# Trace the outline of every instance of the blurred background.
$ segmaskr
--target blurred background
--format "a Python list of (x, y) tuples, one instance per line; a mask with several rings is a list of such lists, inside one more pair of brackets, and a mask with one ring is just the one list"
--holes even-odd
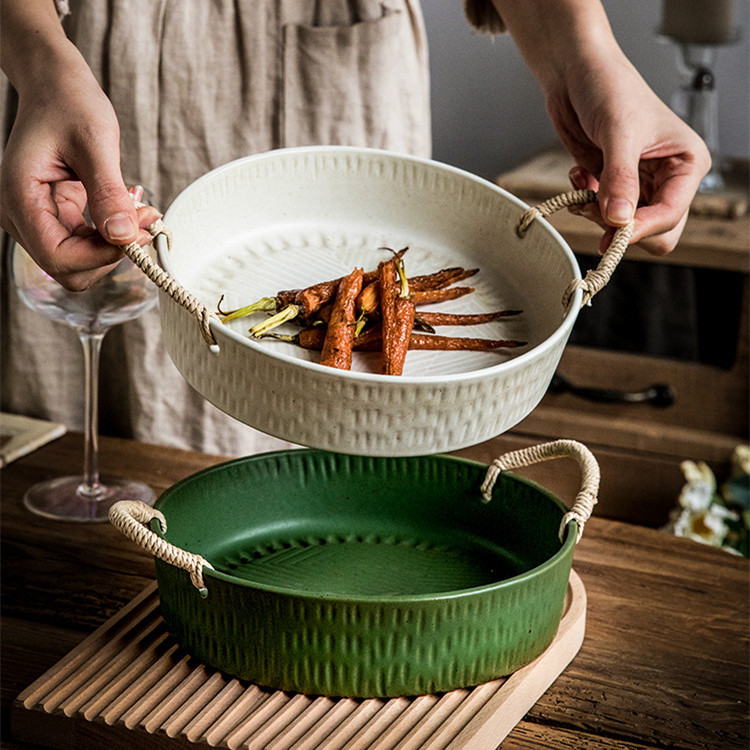
[[(462, 4), (459, 0), (422, 0), (430, 48), (431, 61), (434, 158), (491, 179), (556, 142), (557, 138), (548, 118), (539, 89), (510, 37), (504, 34), (493, 38), (477, 34), (464, 19)], [(655, 92), (668, 104), (672, 95), (682, 84), (675, 46), (656, 37), (661, 23), (662, 4), (653, 0), (603, 0), (618, 43)], [(735, 24), (743, 30), (740, 41), (717, 48), (715, 73), (719, 105), (719, 137), (722, 150), (726, 155), (746, 157), (750, 154), (750, 1), (736, 0), (734, 4)]]
[[(716, 127), (725, 183), (695, 197), (687, 225), (675, 252), (657, 259), (636, 246), (629, 249), (606, 288), (598, 294), (591, 307), (582, 309), (550, 390), (536, 410), (513, 431), (529, 441), (550, 435), (573, 437), (589, 445), (601, 461), (603, 482), (598, 514), (648, 525), (663, 526), (682, 491), (684, 459), (708, 461), (718, 485), (740, 475), (746, 486), (750, 464), (738, 469), (737, 444), (747, 447), (750, 388), (750, 222), (748, 164), (750, 153), (750, 2), (746, 0), (602, 0), (620, 46), (655, 92), (682, 116), (677, 101), (690, 102), (696, 114), (709, 101), (719, 112), (710, 120)], [(566, 170), (573, 163), (561, 149), (537, 85), (509, 36), (482, 37), (465, 21), (461, 0), (423, 0), (431, 60), (434, 158), (494, 181), (532, 205), (570, 188)], [(601, 229), (563, 211), (550, 219), (576, 254), (583, 273), (598, 263)], [(694, 41), (713, 27), (724, 44), (684, 48), (702, 64), (709, 61), (712, 77), (698, 66), (688, 75), (679, 47), (659, 34), (665, 21), (675, 37)], [(502, 446), (502, 436), (469, 452), (471, 457), (491, 461)], [(748, 528), (737, 528), (710, 542), (723, 547), (734, 533), (747, 550)], [(750, 519), (750, 493), (738, 505)], [(736, 500), (717, 497), (716, 504), (729, 506)], [(638, 458), (637, 472), (628, 462)]]

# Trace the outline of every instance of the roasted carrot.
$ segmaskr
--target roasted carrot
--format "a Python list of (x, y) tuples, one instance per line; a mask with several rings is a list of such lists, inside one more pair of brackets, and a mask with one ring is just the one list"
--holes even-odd
[(389, 375), (402, 375), (406, 355), (409, 348), (410, 336), (414, 325), (415, 313), (415, 307), (412, 301), (406, 297), (400, 296), (396, 298), (396, 326), (393, 336), (393, 341), (388, 364), (388, 369), (383, 372)]
[[(331, 303), (341, 278), (317, 283), (306, 288), (279, 291), (274, 297), (264, 297), (249, 305), (231, 310), (222, 310), (223, 294), (217, 306), (217, 312), (222, 322), (227, 322), (261, 312), (275, 313), (272, 317), (250, 329), (251, 334), (255, 336), (263, 334), (283, 323), (296, 319), (307, 325), (317, 318), (326, 321), (330, 310), (325, 307)], [(440, 289), (474, 275), (478, 270), (455, 267), (440, 270), (431, 274), (413, 277), (408, 280), (410, 288), (414, 291), (422, 292)], [(357, 306), (361, 317), (370, 317), (379, 315), (379, 285), (377, 281), (377, 269), (363, 274), (363, 288)], [(440, 296), (439, 300), (430, 300), (419, 302), (422, 304), (455, 298), (469, 292), (468, 291)], [(395, 253), (395, 258), (400, 258), (407, 249)]]
[(381, 264), (379, 278), (382, 325), (381, 372), (387, 375), (398, 375), (402, 373), (409, 340), (409, 335), (414, 324), (415, 308), (409, 297), (408, 283), (403, 270), (403, 265), (399, 266), (400, 260), (395, 259)]
[[(440, 289), (467, 278), (477, 273), (478, 269), (466, 269), (459, 267), (455, 267), (440, 270), (431, 274), (422, 275), (408, 278), (408, 285), (410, 292), (434, 290)], [(370, 317), (377, 314), (380, 301), (380, 295), (379, 282), (376, 280), (364, 286), (356, 304), (361, 315)]]
[[(299, 316), (309, 320), (316, 314), (319, 308), (334, 298), (338, 285), (343, 277), (339, 278), (316, 283), (308, 287), (278, 291), (274, 297), (264, 297), (248, 305), (231, 310), (221, 310), (221, 304), (223, 300), (223, 294), (217, 306), (217, 312), (222, 322), (226, 322), (251, 315), (257, 312), (273, 312), (284, 316), (283, 322)], [(377, 278), (379, 269), (374, 269), (363, 274), (363, 283), (368, 284)], [(275, 322), (263, 325), (261, 331), (255, 327), (250, 331), (255, 335), (263, 333), (279, 324)], [(406, 247), (398, 251), (392, 251), (395, 258), (401, 258), (408, 249)], [(292, 313), (296, 307), (296, 314)]]
[(468, 314), (455, 314), (439, 312), (419, 312), (418, 317), (421, 322), (431, 326), (475, 325), (484, 324), (503, 317), (508, 317), (520, 314), (522, 310), (504, 310), (490, 313)]
[(380, 291), (380, 306), (382, 322), (381, 373), (398, 376), (402, 374), (409, 343), (409, 336), (414, 324), (415, 314), (415, 307), (410, 298), (409, 282), (405, 274), (402, 260), (398, 258), (381, 264), (378, 280)]
[(320, 362), (324, 365), (347, 370), (351, 368), (355, 319), (355, 303), (362, 286), (363, 272), (361, 268), (356, 268), (350, 274), (344, 277), (338, 285), (323, 343)]
[(475, 288), (462, 286), (420, 291), (414, 291), (411, 295), (411, 300), (416, 306), (430, 304), (459, 298), (473, 292)]
[(333, 307), (333, 303), (329, 302), (322, 306), (319, 310), (313, 321), (307, 321), (311, 324), (320, 325), (320, 324), (327, 325), (330, 319)]
[(528, 342), (510, 339), (493, 339), (462, 337), (452, 337), (416, 332), (412, 332), (409, 339), (409, 349), (420, 350), (467, 350), (484, 351), (502, 348), (514, 348), (524, 346)]
[(380, 291), (379, 282), (376, 280), (363, 287), (357, 300), (357, 309), (360, 316), (367, 317), (374, 315), (378, 312), (380, 303)]
[[(526, 345), (525, 341), (511, 340), (462, 337), (453, 337), (412, 332), (409, 337), (408, 350), (460, 350), (489, 351), (502, 348), (514, 348)], [(326, 332), (319, 327), (308, 327), (293, 335), (267, 334), (271, 337), (301, 346), (306, 349), (319, 351), (322, 347)], [(377, 351), (381, 349), (382, 343), (382, 333), (379, 326), (375, 326), (354, 339), (354, 349), (360, 351)]]
[(454, 267), (440, 270), (430, 274), (412, 277), (408, 279), (409, 286), (412, 291), (422, 291), (432, 289), (441, 289), (469, 278), (477, 273), (479, 269), (465, 269), (461, 267)]
[[(304, 289), (280, 291), (276, 296), (287, 300), (291, 294), (293, 302), (301, 306), (304, 317), (309, 318), (324, 304), (332, 300), (343, 277), (318, 283)], [(378, 269), (363, 273), (362, 285), (366, 285), (378, 278)], [(409, 248), (404, 248), (394, 253), (394, 259), (400, 259)]]
[(396, 321), (396, 299), (399, 293), (397, 268), (395, 259), (380, 264), (379, 270), (380, 306), (382, 322), (381, 373), (389, 374), (391, 360), (395, 343)]
[[(481, 351), (502, 348), (514, 348), (526, 345), (527, 342), (515, 340), (462, 337), (452, 337), (412, 331), (409, 336), (408, 343), (408, 350), (472, 350)], [(382, 329), (380, 325), (375, 325), (356, 338), (354, 344), (355, 350), (369, 351), (377, 349), (382, 335)], [(315, 343), (314, 339), (310, 336), (305, 343), (311, 345)]]

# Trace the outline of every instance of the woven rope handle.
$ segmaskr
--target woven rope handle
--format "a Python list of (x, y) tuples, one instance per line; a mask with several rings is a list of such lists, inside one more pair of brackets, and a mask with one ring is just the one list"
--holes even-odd
[[(606, 285), (623, 256), (633, 235), (634, 222), (632, 219), (627, 225), (617, 228), (609, 247), (602, 256), (596, 268), (588, 271), (584, 279), (574, 279), (563, 294), (563, 306), (567, 309), (573, 295), (579, 287), (583, 293), (581, 307), (590, 305), (592, 297)], [(594, 190), (577, 190), (555, 196), (540, 204), (525, 211), (518, 223), (517, 232), (522, 238), (531, 224), (538, 218), (545, 218), (555, 212), (574, 205), (582, 205), (598, 201)]]
[(207, 593), (203, 578), (203, 568), (213, 569), (212, 565), (201, 556), (186, 551), (173, 545), (151, 531), (148, 525), (155, 517), (159, 522), (162, 532), (166, 532), (166, 519), (160, 511), (139, 501), (125, 500), (114, 503), (109, 510), (109, 521), (126, 536), (147, 551), (170, 564), (183, 569), (189, 573), (192, 582), (202, 596), (206, 597)]
[(564, 515), (557, 533), (562, 541), (566, 527), (571, 520), (576, 520), (578, 526), (577, 541), (580, 540), (585, 523), (589, 518), (597, 501), (600, 481), (600, 471), (598, 463), (588, 448), (579, 442), (571, 440), (559, 440), (503, 454), (492, 462), (486, 474), (481, 490), (485, 503), (490, 501), (495, 483), (500, 472), (528, 466), (545, 460), (562, 457), (570, 457), (576, 459), (580, 465), (582, 476), (581, 487), (570, 510)]
[[(212, 353), (218, 354), (219, 347), (210, 328), (210, 313), (207, 307), (159, 266), (144, 249), (135, 242), (125, 246), (121, 246), (124, 252), (137, 267), (158, 287), (164, 291), (175, 301), (186, 309), (196, 317), (199, 323), (202, 334)], [(158, 219), (146, 229), (153, 238), (163, 234), (166, 238), (168, 250), (172, 248), (172, 235), (161, 219)], [(136, 202), (136, 206), (143, 205)]]

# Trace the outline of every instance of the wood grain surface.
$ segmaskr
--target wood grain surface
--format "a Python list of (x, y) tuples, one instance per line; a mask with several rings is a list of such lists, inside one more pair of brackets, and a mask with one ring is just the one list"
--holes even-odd
[(59, 750), (79, 750), (82, 736), (93, 746), (168, 747), (191, 742), (197, 749), (218, 746), (238, 750), (407, 750), (492, 750), (517, 724), (578, 653), (585, 634), (586, 596), (580, 577), (572, 570), (564, 610), (556, 636), (544, 653), (508, 677), (439, 694), (381, 699), (328, 698), (273, 690), (235, 679), (192, 658), (169, 632), (159, 612), (158, 591), (156, 581), (27, 688), (15, 701), (11, 716), (14, 732), (25, 740), (46, 743)]
[[(653, 748), (744, 750), (748, 747), (749, 621), (749, 570), (747, 560), (651, 529), (593, 517), (576, 551), (574, 565), (586, 588), (588, 603), (586, 640), (576, 658), (501, 745), (504, 750), (524, 748), (634, 750)], [(71, 524), (34, 517), (22, 507), (23, 490), (40, 479), (76, 471), (81, 461), (82, 438), (73, 432), (9, 465), (1, 473), (2, 626), (1, 652), (2, 744), (10, 750), (33, 747), (19, 743), (8, 720), (11, 705), (18, 694), (146, 587), (154, 578), (153, 560), (107, 524)], [(222, 458), (103, 437), (101, 470), (146, 480), (158, 493), (178, 480)], [(547, 464), (550, 478), (557, 472), (554, 462)], [(638, 476), (633, 476), (633, 492), (638, 493)]]

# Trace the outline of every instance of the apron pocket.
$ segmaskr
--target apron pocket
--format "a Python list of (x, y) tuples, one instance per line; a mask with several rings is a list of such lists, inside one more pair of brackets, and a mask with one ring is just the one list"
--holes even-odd
[(419, 44), (407, 13), (386, 10), (382, 17), (345, 26), (317, 26), (290, 24), (283, 28), (283, 76), (281, 110), (281, 138), (283, 146), (346, 145), (386, 149), (429, 156), (430, 140), (426, 63), (418, 54)]

